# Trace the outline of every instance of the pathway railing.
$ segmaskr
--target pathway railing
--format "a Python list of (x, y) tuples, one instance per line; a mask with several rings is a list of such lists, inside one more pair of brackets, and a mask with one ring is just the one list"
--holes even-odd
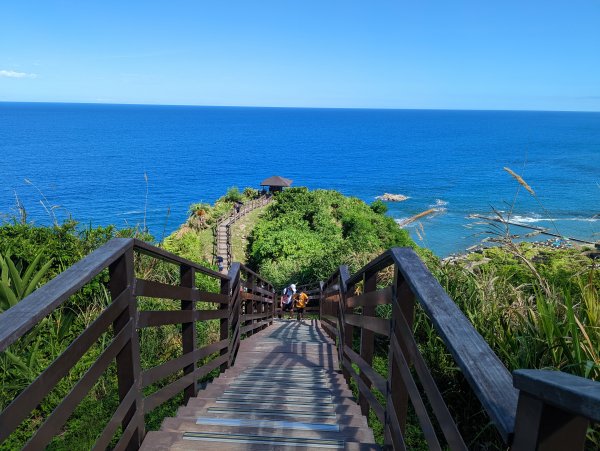
[[(347, 380), (353, 379), (358, 387), (358, 401), (364, 415), (372, 410), (384, 426), (386, 446), (399, 450), (406, 449), (405, 436), (409, 401), (417, 417), (429, 449), (467, 450), (467, 446), (419, 349), (412, 329), (417, 302), (428, 317), (504, 442), (515, 450), (583, 450), (588, 423), (600, 421), (600, 383), (557, 371), (521, 370), (510, 373), (412, 250), (407, 248), (394, 248), (381, 255), (351, 277), (346, 266), (342, 266), (324, 283), (321, 307), (321, 326), (337, 342), (342, 371)], [(389, 372), (384, 377), (372, 368), (376, 337), (378, 346), (383, 342), (387, 348)], [(390, 318), (377, 316), (376, 307), (391, 304)]]
[[(110, 303), (86, 329), (29, 385), (0, 413), (0, 445), (15, 430), (80, 361), (86, 352), (102, 337), (113, 337), (85, 374), (39, 427), (23, 449), (41, 450), (59, 433), (70, 416), (111, 364), (116, 363), (119, 404), (96, 441), (94, 449), (103, 450), (117, 438), (114, 449), (138, 449), (145, 434), (144, 416), (180, 393), (184, 392), (184, 401), (197, 394), (197, 382), (214, 370), (223, 371), (234, 362), (241, 338), (272, 323), (274, 303), (273, 286), (242, 265), (234, 264), (227, 276), (135, 239), (114, 239), (69, 268), (11, 308), (0, 315), (0, 352), (7, 350), (46, 317), (61, 307), (70, 296), (85, 288), (94, 278), (108, 270)], [(181, 349), (178, 356), (157, 366), (143, 369), (141, 364), (140, 345), (143, 329), (179, 324)], [(136, 275), (135, 267), (141, 257), (178, 268), (179, 281), (173, 284), (144, 279)], [(198, 345), (196, 324), (211, 320), (219, 320), (219, 340), (202, 347)], [(142, 310), (138, 301), (142, 297), (175, 301), (173, 310)], [(205, 291), (197, 287), (197, 275), (219, 287), (218, 292)], [(152, 385), (160, 382), (162, 387), (148, 395), (145, 390)]]
[(257, 208), (267, 205), (273, 199), (272, 196), (267, 195), (263, 195), (259, 197), (243, 204), (238, 208), (235, 207), (231, 209), (230, 214), (220, 219), (213, 227), (213, 264), (216, 264), (216, 259), (219, 254), (218, 250), (219, 236), (219, 229), (222, 225), (225, 227), (226, 241), (226, 261), (229, 265), (232, 261), (231, 236), (231, 225), (244, 216)]

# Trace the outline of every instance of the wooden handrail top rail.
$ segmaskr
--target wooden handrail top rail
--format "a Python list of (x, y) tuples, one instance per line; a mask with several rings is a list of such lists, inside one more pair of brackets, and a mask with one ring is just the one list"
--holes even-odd
[(180, 257), (161, 248), (149, 244), (138, 239), (134, 239), (134, 249), (143, 254), (148, 255), (166, 262), (183, 265), (193, 268), (198, 272), (223, 280), (229, 280), (228, 276), (200, 265), (190, 260)]
[(22, 336), (41, 320), (49, 314), (95, 277), (103, 270), (107, 268), (127, 251), (131, 249), (164, 261), (187, 266), (199, 272), (225, 281), (229, 281), (229, 276), (217, 272), (137, 239), (125, 238), (115, 238), (100, 247), (58, 275), (11, 308), (0, 314), (0, 353)]
[(70, 297), (133, 246), (134, 239), (116, 238), (105, 244), (55, 277), (43, 286), (33, 292), (14, 306), (0, 314), (0, 353), (32, 328), (36, 324)]
[(514, 387), (546, 403), (598, 423), (600, 423), (600, 383), (592, 380), (558, 371), (548, 370), (541, 370), (521, 369), (513, 372)]

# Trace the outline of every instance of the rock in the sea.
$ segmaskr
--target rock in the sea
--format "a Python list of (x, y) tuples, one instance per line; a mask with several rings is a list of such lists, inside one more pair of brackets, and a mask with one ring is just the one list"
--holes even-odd
[(397, 194), (385, 193), (381, 196), (378, 196), (375, 198), (383, 201), (398, 202), (407, 200), (410, 197), (401, 194)]

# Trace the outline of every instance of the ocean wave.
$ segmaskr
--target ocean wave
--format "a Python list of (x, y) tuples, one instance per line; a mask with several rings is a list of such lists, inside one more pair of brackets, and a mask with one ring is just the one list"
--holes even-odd
[(434, 204), (433, 204), (429, 206), (433, 208), (438, 207), (443, 207), (447, 205), (448, 205), (448, 201), (447, 201), (440, 199), (436, 199)]
[(595, 222), (600, 221), (600, 217), (579, 217), (553, 218), (549, 218), (536, 215), (532, 216), (527, 216), (515, 215), (510, 217), (510, 221), (515, 222), (526, 224), (528, 223), (549, 222), (571, 221), (584, 222)]

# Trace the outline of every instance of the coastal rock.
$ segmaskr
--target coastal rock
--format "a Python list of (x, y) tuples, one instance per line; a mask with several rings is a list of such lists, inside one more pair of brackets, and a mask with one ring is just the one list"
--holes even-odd
[(397, 194), (385, 193), (381, 196), (377, 196), (376, 199), (384, 201), (395, 202), (400, 202), (409, 199), (409, 197), (401, 194)]

